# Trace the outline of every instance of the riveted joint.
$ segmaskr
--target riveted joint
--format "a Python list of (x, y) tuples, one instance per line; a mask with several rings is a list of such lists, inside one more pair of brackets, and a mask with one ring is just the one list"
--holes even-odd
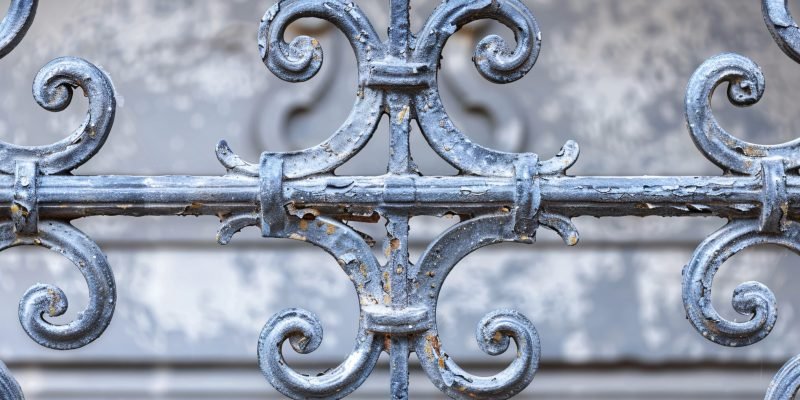
[(760, 218), (760, 230), (764, 232), (779, 233), (783, 231), (787, 220), (789, 204), (788, 197), (787, 188), (786, 167), (782, 158), (768, 158), (761, 162), (762, 194), (762, 208)]
[(409, 176), (398, 176), (390, 175), (385, 178), (383, 200), (386, 203), (403, 203), (403, 204), (416, 202), (417, 197), (417, 193), (415, 180)]
[(389, 334), (413, 334), (427, 331), (431, 328), (432, 324), (429, 317), (430, 314), (428, 309), (423, 307), (408, 307), (401, 309), (397, 309), (379, 305), (372, 305), (363, 307), (363, 316), (365, 329), (371, 332)]
[(410, 63), (398, 60), (390, 59), (371, 63), (368, 68), (368, 73), (362, 83), (363, 86), (378, 89), (403, 90), (416, 90), (435, 86), (436, 74), (436, 70), (431, 68), (427, 64), (417, 63)]
[(283, 193), (284, 161), (273, 154), (268, 153), (264, 153), (261, 157), (259, 177), (260, 177), (259, 199), (260, 203), (260, 225), (262, 229), (262, 236), (267, 237), (272, 236), (279, 232), (284, 230), (286, 224), (287, 214), (284, 207), (283, 200)]
[(15, 172), (14, 193), (13, 202), (11, 206), (11, 215), (17, 234), (28, 235), (38, 234), (38, 201), (37, 190), (39, 170), (37, 161), (16, 161)]
[(527, 153), (521, 155), (516, 162), (515, 167), (516, 201), (514, 213), (514, 232), (519, 235), (527, 236), (533, 238), (539, 225), (538, 218), (541, 202), (541, 185), (538, 170), (538, 155), (531, 153)]

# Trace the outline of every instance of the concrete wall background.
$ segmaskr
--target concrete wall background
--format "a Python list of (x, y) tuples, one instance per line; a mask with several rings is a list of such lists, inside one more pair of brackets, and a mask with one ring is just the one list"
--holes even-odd
[[(117, 278), (119, 304), (109, 332), (88, 348), (62, 354), (42, 349), (29, 340), (16, 321), (17, 300), (33, 282), (51, 282), (63, 287), (70, 298), (71, 316), (86, 304), (85, 284), (74, 266), (43, 250), (13, 249), (0, 255), (0, 357), (13, 367), (31, 399), (81, 398), (197, 398), (202, 391), (223, 398), (261, 398), (275, 395), (257, 373), (255, 350), (260, 329), (273, 313), (288, 307), (303, 307), (320, 315), (326, 334), (322, 345), (312, 356), (289, 356), (311, 372), (337, 365), (351, 349), (356, 327), (357, 303), (353, 287), (332, 258), (314, 248), (262, 239), (252, 230), (222, 249), (214, 243), (217, 220), (190, 218), (96, 218), (74, 222), (104, 248)], [(780, 306), (779, 322), (769, 339), (747, 349), (725, 349), (706, 341), (686, 323), (680, 297), (680, 273), (696, 245), (725, 221), (710, 219), (577, 219), (583, 243), (568, 249), (548, 232), (533, 246), (500, 246), (479, 251), (462, 262), (444, 286), (438, 317), (444, 346), (454, 358), (479, 370), (500, 369), (507, 358), (483, 355), (472, 334), (480, 317), (498, 307), (516, 307), (534, 321), (542, 337), (545, 365), (529, 391), (543, 398), (603, 393), (616, 398), (671, 398), (761, 396), (778, 366), (800, 351), (796, 258), (787, 252), (765, 247), (746, 251), (726, 264), (715, 285), (716, 306), (731, 317), (730, 296), (736, 284), (759, 279), (776, 291)], [(516, 84), (497, 86), (482, 80), (470, 61), (473, 46), (487, 31), (510, 35), (496, 23), (472, 23), (448, 44), (441, 73), (445, 104), (456, 122), (479, 143), (510, 151), (534, 151), (549, 158), (567, 138), (579, 141), (583, 154), (572, 175), (719, 175), (719, 171), (696, 150), (684, 126), (682, 107), (685, 83), (706, 58), (727, 50), (745, 55), (762, 65), (767, 78), (767, 95), (757, 106), (737, 110), (720, 95), (715, 100), (720, 120), (740, 137), (766, 144), (795, 139), (800, 126), (796, 105), (800, 68), (780, 52), (763, 24), (759, 3), (751, 0), (527, 0), (543, 30), (544, 47), (535, 70)], [(212, 150), (221, 137), (247, 158), (256, 161), (261, 150), (290, 150), (316, 144), (331, 133), (347, 115), (356, 89), (354, 59), (343, 37), (326, 23), (300, 22), (295, 30), (313, 32), (325, 49), (325, 65), (319, 76), (305, 84), (287, 84), (272, 76), (259, 60), (255, 38), (258, 22), (271, 1), (155, 0), (65, 0), (43, 3), (27, 39), (0, 64), (0, 138), (16, 144), (42, 144), (60, 138), (80, 123), (86, 107), (82, 98), (63, 113), (51, 114), (38, 108), (30, 95), (30, 83), (40, 67), (57, 56), (77, 55), (100, 65), (112, 76), (121, 99), (114, 130), (103, 150), (76, 173), (83, 174), (223, 174)], [(389, 158), (385, 126), (364, 151), (339, 174), (381, 174)], [(412, 226), (413, 257), (453, 221), (419, 217)], [(452, 173), (416, 135), (414, 141), (415, 159), (427, 175)], [(382, 34), (388, 22), (387, 1), (357, 0)], [(419, 28), (438, 1), (416, 0), (412, 25)], [(382, 397), (389, 387), (378, 371), (361, 396)], [(438, 398), (418, 373), (411, 384), (421, 397)], [(381, 238), (379, 225), (368, 228)]]

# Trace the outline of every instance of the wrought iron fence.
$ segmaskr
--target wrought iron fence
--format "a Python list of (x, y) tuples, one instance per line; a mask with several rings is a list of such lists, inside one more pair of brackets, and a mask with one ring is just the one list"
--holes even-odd
[[(689, 322), (709, 341), (730, 347), (753, 345), (768, 336), (778, 318), (775, 298), (770, 289), (758, 282), (742, 283), (733, 294), (733, 308), (748, 320), (741, 322), (720, 317), (710, 301), (715, 274), (727, 259), (752, 245), (777, 244), (800, 254), (800, 176), (800, 140), (770, 146), (748, 143), (729, 134), (715, 120), (709, 101), (719, 85), (728, 84), (728, 99), (739, 107), (756, 103), (764, 93), (764, 76), (755, 62), (736, 54), (721, 54), (703, 63), (688, 83), (685, 107), (689, 131), (699, 150), (726, 173), (717, 177), (584, 177), (565, 174), (578, 159), (578, 145), (570, 140), (554, 158), (542, 159), (534, 153), (503, 153), (474, 144), (447, 116), (436, 85), (442, 50), (449, 37), (465, 24), (478, 19), (496, 19), (515, 33), (514, 47), (498, 36), (488, 36), (479, 43), (472, 58), (482, 77), (500, 84), (520, 79), (535, 65), (542, 36), (532, 12), (518, 0), (444, 0), (416, 35), (409, 28), (409, 0), (392, 0), (388, 42), (383, 42), (357, 5), (345, 0), (282, 0), (266, 12), (257, 35), (264, 64), (283, 80), (298, 82), (313, 78), (323, 63), (323, 51), (316, 39), (302, 35), (287, 43), (282, 39), (289, 23), (304, 17), (327, 19), (346, 34), (358, 61), (358, 88), (354, 108), (340, 129), (322, 144), (299, 152), (263, 153), (259, 163), (250, 163), (237, 156), (223, 140), (215, 151), (226, 172), (224, 176), (75, 176), (70, 172), (97, 154), (110, 133), (116, 109), (114, 86), (106, 73), (82, 58), (58, 58), (42, 68), (33, 82), (34, 99), (47, 110), (60, 111), (69, 106), (74, 90), (80, 88), (90, 101), (86, 121), (65, 139), (47, 146), (19, 146), (0, 142), (0, 215), (0, 250), (23, 245), (42, 246), (61, 254), (74, 263), (86, 279), (90, 294), (89, 306), (67, 325), (54, 325), (45, 318), (64, 315), (68, 301), (58, 286), (36, 285), (26, 292), (18, 307), (21, 326), (36, 343), (52, 349), (69, 350), (86, 346), (99, 337), (110, 323), (116, 302), (115, 279), (100, 247), (69, 223), (74, 219), (102, 215), (216, 215), (222, 222), (217, 238), (224, 245), (243, 227), (259, 226), (264, 237), (285, 238), (312, 243), (332, 255), (354, 284), (360, 304), (360, 326), (353, 351), (340, 366), (317, 376), (305, 376), (288, 367), (281, 352), (286, 339), (298, 353), (312, 353), (322, 342), (322, 327), (316, 315), (301, 309), (285, 310), (267, 321), (258, 344), (258, 362), (267, 380), (280, 392), (291, 398), (342, 398), (354, 391), (370, 376), (382, 352), (390, 354), (391, 398), (408, 398), (409, 356), (414, 352), (431, 381), (449, 397), (493, 399), (513, 397), (530, 384), (539, 365), (540, 341), (532, 321), (514, 310), (496, 310), (482, 319), (475, 334), (482, 350), (491, 355), (505, 353), (514, 340), (517, 356), (505, 370), (492, 377), (475, 376), (459, 367), (444, 349), (437, 332), (436, 313), (439, 292), (450, 271), (462, 258), (481, 247), (503, 242), (533, 243), (539, 227), (555, 230), (570, 247), (578, 243), (578, 231), (570, 219), (579, 216), (719, 216), (730, 222), (702, 243), (683, 272), (683, 300)], [(384, 115), (391, 120), (391, 156), (384, 176), (336, 176), (333, 172), (366, 146)], [(763, 0), (764, 19), (782, 50), (800, 63), (800, 30), (790, 15), (785, 0)], [(415, 263), (408, 256), (409, 219), (424, 215), (457, 215), (462, 221), (438, 237)], [(5, 56), (20, 42), (33, 20), (38, 0), (14, 0), (0, 27), (0, 57)], [(416, 120), (431, 149), (460, 172), (457, 176), (422, 176), (412, 160), (409, 142), (411, 120)], [(792, 399), (800, 386), (800, 355), (785, 365), (768, 388), (767, 399)], [(371, 243), (347, 223), (376, 220), (387, 219), (386, 264), (381, 264), (371, 252)], [(19, 385), (0, 362), (0, 399), (23, 399)]]

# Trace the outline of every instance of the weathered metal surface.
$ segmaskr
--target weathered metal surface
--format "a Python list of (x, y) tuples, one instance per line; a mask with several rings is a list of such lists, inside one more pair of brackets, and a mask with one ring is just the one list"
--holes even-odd
[[(99, 337), (110, 322), (116, 301), (115, 282), (104, 254), (92, 240), (69, 224), (75, 218), (104, 215), (216, 215), (222, 222), (217, 241), (226, 245), (243, 227), (259, 226), (263, 236), (312, 243), (332, 255), (355, 286), (360, 306), (360, 323), (353, 351), (341, 365), (317, 376), (302, 375), (289, 367), (281, 350), (286, 339), (297, 353), (312, 353), (322, 342), (321, 320), (307, 310), (291, 309), (277, 314), (264, 327), (258, 346), (259, 365), (268, 381), (280, 392), (292, 398), (340, 398), (355, 391), (372, 372), (382, 352), (390, 354), (391, 398), (408, 398), (409, 354), (415, 353), (429, 379), (450, 398), (510, 398), (531, 384), (541, 356), (540, 338), (531, 320), (518, 312), (504, 309), (491, 312), (479, 324), (476, 335), (480, 348), (490, 356), (506, 353), (513, 338), (517, 348), (509, 367), (492, 377), (478, 377), (463, 370), (445, 350), (438, 333), (436, 314), (440, 291), (449, 273), (464, 257), (484, 246), (505, 242), (532, 243), (540, 226), (553, 230), (569, 245), (576, 245), (580, 235), (570, 219), (579, 216), (720, 216), (731, 222), (704, 241), (684, 271), (683, 300), (691, 324), (710, 341), (727, 346), (752, 345), (770, 334), (777, 317), (776, 298), (766, 286), (752, 281), (739, 286), (733, 296), (734, 309), (749, 320), (741, 322), (724, 319), (710, 303), (713, 278), (723, 262), (746, 248), (763, 243), (778, 244), (799, 253), (800, 180), (795, 171), (800, 165), (800, 141), (768, 146), (741, 141), (724, 130), (712, 115), (710, 100), (717, 86), (728, 82), (728, 97), (736, 106), (755, 104), (764, 93), (764, 75), (755, 63), (739, 55), (723, 54), (705, 62), (691, 79), (686, 94), (686, 115), (692, 139), (703, 154), (727, 173), (721, 177), (568, 177), (565, 172), (578, 160), (578, 144), (569, 140), (557, 156), (543, 161), (534, 153), (507, 153), (480, 146), (458, 129), (445, 111), (437, 86), (442, 51), (449, 37), (468, 22), (492, 18), (511, 29), (517, 41), (513, 47), (499, 36), (491, 35), (479, 42), (472, 60), (483, 78), (501, 84), (520, 79), (532, 68), (540, 51), (541, 33), (532, 12), (518, 0), (442, 1), (417, 35), (410, 31), (409, 0), (392, 0), (388, 41), (383, 43), (363, 12), (350, 1), (282, 0), (266, 12), (257, 38), (263, 63), (280, 78), (294, 83), (310, 79), (320, 71), (324, 56), (319, 41), (306, 35), (284, 42), (287, 26), (299, 18), (313, 17), (327, 20), (346, 34), (356, 56), (359, 81), (354, 108), (341, 128), (322, 144), (302, 151), (262, 154), (260, 164), (248, 163), (221, 141), (215, 153), (227, 172), (225, 176), (74, 176), (70, 173), (97, 153), (111, 131), (116, 107), (114, 88), (106, 73), (83, 59), (61, 57), (44, 66), (34, 81), (34, 98), (45, 110), (61, 111), (70, 104), (73, 88), (81, 88), (90, 101), (85, 122), (67, 138), (50, 145), (25, 147), (0, 142), (0, 213), (7, 215), (0, 225), (0, 250), (17, 245), (40, 245), (60, 253), (79, 267), (89, 287), (89, 307), (70, 324), (56, 326), (43, 318), (62, 315), (68, 307), (64, 292), (51, 285), (34, 285), (20, 303), (20, 322), (29, 336), (42, 346), (63, 350), (83, 347)], [(334, 172), (365, 147), (384, 116), (389, 118), (391, 153), (385, 176), (334, 176)], [(421, 215), (456, 215), (462, 220), (435, 240), (415, 263), (409, 257), (409, 221)], [(431, 148), (460, 173), (456, 176), (423, 177), (412, 160), (409, 136), (414, 119)], [(782, 49), (797, 61), (798, 34), (784, 1), (763, 0), (765, 19)], [(0, 28), (0, 57), (8, 53), (21, 39), (33, 19), (36, 1), (14, 0)], [(374, 241), (357, 232), (348, 222), (376, 221), (380, 215), (388, 221), (383, 249), (388, 261), (382, 265), (371, 251)], [(795, 358), (775, 378), (766, 398), (792, 398), (800, 385)], [(21, 391), (3, 366), (0, 370), (2, 399), (21, 399)]]

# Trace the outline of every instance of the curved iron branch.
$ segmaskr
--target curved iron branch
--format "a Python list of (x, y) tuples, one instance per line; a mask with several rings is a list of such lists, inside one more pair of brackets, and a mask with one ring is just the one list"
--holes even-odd
[[(473, 142), (469, 137), (460, 130), (450, 118), (445, 109), (437, 89), (431, 88), (416, 94), (414, 105), (415, 114), (419, 122), (420, 129), (427, 142), (436, 153), (451, 165), (466, 174), (484, 176), (498, 176), (509, 177), (514, 175), (514, 164), (521, 154), (504, 152), (490, 149)], [(559, 153), (554, 158), (539, 162), (539, 174), (544, 175), (554, 175), (563, 174), (577, 161), (580, 151), (577, 143), (571, 140), (564, 145)]]
[[(319, 145), (304, 150), (278, 153), (268, 153), (273, 157), (283, 160), (285, 177), (290, 179), (301, 178), (311, 175), (332, 172), (356, 155), (369, 141), (377, 129), (380, 119), (383, 114), (382, 107), (383, 96), (380, 92), (365, 87), (360, 93), (348, 118), (338, 130), (329, 138)], [(247, 176), (258, 176), (259, 166), (246, 161), (235, 153), (228, 145), (226, 141), (220, 141), (217, 146), (216, 153), (218, 160), (230, 172), (241, 174)]]

